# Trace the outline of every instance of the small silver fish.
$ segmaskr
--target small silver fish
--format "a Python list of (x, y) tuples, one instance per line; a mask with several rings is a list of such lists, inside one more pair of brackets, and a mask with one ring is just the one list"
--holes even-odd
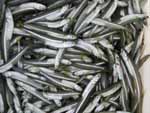
[(46, 6), (42, 4), (34, 2), (27, 2), (29, 3), (25, 3), (18, 6), (14, 8), (12, 12), (14, 16), (15, 15), (17, 14), (17, 15), (25, 12), (38, 10), (41, 11), (46, 9)]
[(2, 43), (3, 55), (5, 62), (7, 61), (9, 56), (8, 55), (8, 50), (10, 46), (10, 41), (12, 38), (13, 31), (14, 27), (14, 22), (11, 10), (8, 8), (6, 8), (5, 17), (4, 26), (3, 24), (4, 27), (2, 33)]

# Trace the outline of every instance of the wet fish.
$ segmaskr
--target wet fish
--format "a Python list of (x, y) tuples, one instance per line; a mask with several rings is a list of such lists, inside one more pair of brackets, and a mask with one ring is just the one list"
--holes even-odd
[(25, 25), (24, 27), (27, 29), (35, 31), (40, 32), (49, 36), (53, 37), (57, 39), (64, 40), (74, 40), (78, 38), (76, 36), (71, 34), (67, 35), (65, 33), (61, 33), (61, 32), (56, 30), (44, 29), (45, 28), (41, 29), (40, 26), (30, 25)]
[(14, 97), (13, 102), (14, 100), (15, 110), (19, 113), (23, 113), (21, 106), (20, 100), (18, 96), (17, 92), (15, 88), (14, 82), (11, 80), (13, 79), (7, 78), (7, 83), (9, 88), (12, 93), (13, 93)]
[[(102, 111), (110, 106), (110, 103), (107, 102), (103, 102), (96, 107), (95, 112), (97, 113), (98, 112), (98, 113), (101, 113), (102, 112), (103, 113)], [(109, 111), (107, 111), (106, 113), (109, 113)], [(105, 112), (104, 113), (105, 113)], [(110, 113), (111, 113), (111, 112)]]
[(43, 87), (39, 84), (38, 84), (35, 82), (30, 78), (29, 78), (26, 76), (20, 73), (11, 71), (8, 71), (4, 73), (4, 77), (5, 75), (6, 77), (14, 79), (25, 83), (39, 89), (43, 89)]
[(38, 113), (36, 112), (41, 113), (47, 113), (43, 111), (32, 104), (31, 103), (27, 103), (26, 105), (28, 108), (29, 109), (34, 113)]
[(41, 72), (45, 73), (54, 78), (67, 80), (71, 81), (75, 81), (75, 79), (73, 78), (68, 77), (63, 75), (63, 74), (56, 72), (53, 70), (46, 68), (40, 67), (40, 72), (43, 73)]
[(22, 29), (18, 28), (14, 28), (13, 33), (14, 34), (16, 35), (27, 36), (27, 37), (32, 36), (26, 32)]
[(71, 2), (72, 2), (74, 1), (70, 0), (65, 1), (67, 0), (63, 0), (59, 1), (59, 0), (55, 2), (54, 3), (49, 5), (48, 8), (48, 10), (53, 10), (60, 7), (65, 5)]
[(55, 22), (37, 22), (34, 24), (42, 25), (40, 26), (45, 26), (49, 28), (60, 28), (67, 24), (69, 21), (70, 20), (65, 19), (64, 20), (60, 20), (59, 22), (59, 20)]
[(82, 88), (78, 85), (77, 84), (70, 81), (64, 80), (59, 80), (55, 78), (53, 78), (44, 73), (41, 74), (45, 77), (51, 82), (57, 86), (60, 86), (72, 89), (79, 91), (82, 91)]
[(10, 46), (10, 41), (12, 38), (13, 31), (14, 27), (14, 22), (11, 10), (8, 8), (6, 8), (4, 22), (4, 26), (3, 24), (4, 27), (2, 33), (2, 43), (3, 55), (5, 62), (7, 61), (9, 56), (8, 55), (8, 50)]
[(136, 91), (137, 97), (138, 95), (138, 100), (136, 101), (132, 110), (134, 112), (136, 107), (140, 102), (141, 101), (140, 96), (141, 98), (141, 92), (140, 91), (142, 87), (141, 81), (139, 77), (139, 73), (140, 72), (136, 71), (136, 68), (129, 57), (128, 56), (127, 54), (123, 49), (121, 55), (123, 60), (125, 64), (128, 68), (128, 70), (131, 76), (135, 78)]
[(0, 112), (5, 113), (88, 113), (133, 113), (139, 109), (142, 98), (142, 87), (140, 75), (138, 71), (140, 65), (150, 56), (147, 56), (140, 60), (143, 44), (143, 32), (140, 32), (146, 24), (147, 15), (143, 14), (141, 5), (139, 0), (74, 0), (22, 0), (0, 0), (0, 34), (1, 38), (0, 55)]
[(1, 0), (0, 3), (0, 14), (1, 12), (0, 19), (0, 28), (2, 25), (3, 20), (4, 16), (6, 4), (5, 6), (5, 0)]
[(4, 104), (3, 99), (1, 93), (0, 94), (0, 112), (4, 113), (2, 112), (4, 112)]
[(54, 99), (58, 99), (61, 100), (66, 98), (75, 97), (73, 96), (78, 96), (81, 94), (77, 92), (65, 92), (57, 93), (49, 92), (45, 93), (44, 91), (43, 96), (44, 94), (45, 98), (48, 98), (48, 100)]
[(25, 90), (38, 98), (45, 102), (49, 104), (51, 104), (47, 99), (43, 97), (43, 95), (34, 88), (30, 86), (28, 86), (28, 85), (18, 81), (16, 83), (20, 86)]
[(110, 31), (112, 32), (105, 33), (101, 35), (89, 38), (85, 39), (83, 39), (87, 42), (92, 43), (96, 43), (112, 35), (117, 33), (117, 31)]
[(63, 41), (59, 40), (59, 41), (51, 39), (46, 36), (44, 36), (40, 34), (27, 30), (24, 30), (27, 32), (31, 34), (31, 36), (42, 41), (47, 45), (51, 47), (60, 48), (66, 48), (75, 46), (75, 42), (71, 41)]
[[(48, 59), (43, 61), (39, 61), (35, 60), (36, 61), (31, 60), (33, 61), (25, 60), (24, 58), (23, 62), (26, 64), (38, 66), (42, 66), (46, 67), (50, 66), (54, 66), (55, 62), (55, 60), (53, 57), (52, 59)], [(66, 65), (71, 65), (72, 63), (72, 62), (66, 59), (62, 59), (60, 62), (61, 64)]]
[(67, 5), (65, 6), (64, 6), (61, 8), (57, 10), (47, 13), (41, 15), (33, 18), (29, 20), (28, 20), (24, 23), (31, 23), (44, 20), (55, 21), (53, 20), (58, 20), (60, 17), (62, 15), (67, 11), (69, 6)]
[(107, 11), (106, 10), (102, 18), (107, 19), (109, 19), (113, 14), (117, 8), (118, 3), (117, 5), (118, 0), (113, 0)]
[(27, 47), (25, 48), (13, 58), (5, 64), (1, 66), (0, 67), (0, 73), (6, 72), (7, 71), (12, 68), (15, 63), (17, 63), (18, 59), (20, 59), (25, 52), (26, 52), (29, 47)]
[(52, 111), (52, 113), (62, 113), (66, 111), (71, 110), (71, 109), (76, 107), (77, 105), (77, 103), (73, 103), (71, 104), (70, 104), (58, 109), (59, 110)]
[(130, 14), (132, 15), (127, 15), (119, 19), (121, 20), (117, 23), (123, 25), (124, 25), (128, 23), (130, 23), (134, 21), (139, 20), (146, 18), (145, 14)]
[(75, 111), (75, 113), (79, 113), (83, 111), (83, 110), (87, 104), (86, 102), (87, 102), (93, 90), (93, 89), (101, 77), (101, 76), (102, 75), (98, 74), (94, 77), (93, 78), (86, 87), (82, 94), (82, 99), (77, 107)]
[(34, 2), (27, 2), (29, 3), (25, 3), (18, 6), (12, 9), (14, 10), (12, 11), (13, 15), (17, 15), (23, 13), (31, 11), (39, 10), (39, 11), (47, 9), (46, 8), (46, 6), (42, 4)]
[(54, 66), (55, 70), (57, 70), (60, 64), (60, 62), (62, 58), (65, 51), (65, 49), (59, 49), (57, 54), (55, 58), (55, 65)]
[(102, 26), (104, 26), (110, 29), (117, 29), (122, 30), (126, 30), (128, 29), (120, 25), (118, 25), (114, 23), (109, 22), (105, 20), (98, 18), (94, 18), (96, 19), (93, 19), (91, 23)]
[(88, 0), (83, 0), (76, 10), (75, 11), (69, 18), (69, 22), (64, 26), (65, 28), (63, 31), (65, 32), (69, 30), (73, 25), (76, 19), (84, 9), (86, 6), (88, 2)]
[(88, 106), (87, 106), (83, 112), (84, 113), (91, 113), (93, 110), (97, 105), (101, 97), (102, 96), (97, 96), (93, 99), (94, 100), (90, 102)]

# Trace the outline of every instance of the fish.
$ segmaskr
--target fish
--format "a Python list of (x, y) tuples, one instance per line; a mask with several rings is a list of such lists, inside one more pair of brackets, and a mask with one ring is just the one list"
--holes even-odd
[(75, 81), (75, 79), (70, 77), (65, 76), (62, 74), (54, 71), (54, 70), (42, 67), (40, 67), (40, 73), (45, 73), (54, 78), (60, 79), (64, 80)]
[[(96, 107), (95, 112), (101, 113), (102, 112), (103, 113), (102, 111), (106, 108), (108, 108), (110, 106), (110, 103), (107, 102), (103, 102)], [(106, 111), (106, 113), (109, 113), (109, 111)], [(105, 113), (105, 112), (104, 113)], [(111, 113), (111, 112), (110, 113)]]
[(78, 76), (91, 75), (101, 72), (102, 71), (96, 70), (98, 71), (92, 70), (78, 70), (80, 71), (76, 71), (72, 73), (76, 76)]
[(64, 0), (58, 1), (60, 0), (57, 1), (52, 4), (51, 4), (48, 6), (48, 10), (53, 10), (63, 6), (74, 1), (70, 0), (66, 0), (68, 1)]
[[(80, 30), (86, 27), (93, 19), (97, 17), (100, 11), (108, 5), (110, 1), (107, 1), (107, 2), (101, 5), (95, 6), (97, 5), (93, 6), (95, 7), (91, 6), (84, 10), (86, 11), (82, 13), (84, 14), (82, 15), (81, 16), (78, 20), (76, 25), (74, 29), (75, 34), (81, 33), (80, 32)], [(82, 21), (83, 20), (85, 21)]]
[(127, 24), (128, 23), (132, 23), (134, 21), (140, 20), (146, 18), (146, 15), (144, 14), (130, 14), (132, 15), (127, 15), (119, 19), (121, 20), (118, 22), (118, 24), (123, 25)]
[[(27, 103), (26, 105), (28, 108), (29, 109), (34, 113), (38, 113), (36, 112), (41, 113), (47, 113), (37, 107), (30, 103)], [(33, 110), (33, 108), (34, 108), (34, 109)]]
[(28, 2), (30, 2), (30, 0), (21, 0), (23, 1), (17, 0), (12, 0), (8, 2), (9, 7), (10, 6), (14, 6), (22, 4)]
[(109, 88), (107, 88), (103, 91), (104, 90), (96, 92), (94, 93), (102, 96), (102, 97), (106, 97), (111, 95), (118, 91), (121, 87), (122, 84), (119, 82), (114, 84)]
[(139, 0), (74, 0), (50, 0), (46, 1), (40, 0), (0, 0), (0, 35), (1, 39), (0, 54), (0, 112), (5, 113), (88, 113), (133, 113), (139, 110), (140, 105), (142, 101), (142, 89), (141, 76), (139, 72), (140, 66), (149, 58), (149, 54), (141, 59), (143, 44), (143, 29), (147, 24), (146, 22), (148, 17), (142, 10)]
[(64, 80), (59, 80), (55, 78), (53, 78), (42, 72), (42, 75), (45, 77), (51, 82), (57, 86), (60, 86), (68, 88), (73, 89), (77, 91), (82, 91), (82, 88), (78, 85), (77, 84), (70, 81)]
[(25, 28), (29, 30), (40, 32), (49, 36), (53, 37), (57, 39), (66, 40), (74, 40), (78, 38), (76, 36), (71, 34), (67, 35), (64, 33), (62, 33), (59, 31), (47, 29), (44, 29), (44, 26), (42, 30), (40, 27), (41, 26), (29, 25), (24, 25)]
[(0, 73), (3, 73), (7, 71), (12, 68), (14, 64), (16, 64), (18, 60), (22, 57), (23, 53), (24, 55), (25, 53), (29, 47), (27, 47), (25, 48), (13, 58), (3, 65), (0, 66)]
[(112, 29), (125, 30), (126, 30), (128, 29), (120, 25), (113, 23), (110, 22), (99, 18), (96, 18), (92, 20), (91, 23), (101, 26), (108, 27), (106, 28)]
[(93, 89), (97, 83), (100, 79), (101, 78), (101, 74), (97, 74), (97, 75), (93, 77), (93, 78), (88, 84), (84, 90), (82, 94), (82, 97), (80, 102), (76, 108), (75, 113), (79, 113), (82, 112), (85, 107), (87, 103), (86, 103), (88, 100), (93, 90)]
[(117, 5), (121, 7), (127, 7), (128, 5), (129, 4), (125, 1), (117, 1)]
[(16, 28), (13, 29), (13, 33), (14, 35), (25, 36), (30, 37), (31, 35), (30, 34), (26, 32), (22, 29), (16, 27)]
[(0, 19), (0, 27), (2, 27), (2, 25), (4, 17), (5, 10), (6, 6), (5, 4), (5, 0), (1, 0), (0, 3), (0, 14), (1, 12)]
[(13, 79), (7, 78), (6, 82), (7, 80), (7, 84), (11, 92), (13, 93), (14, 97), (13, 101), (14, 101), (15, 110), (19, 113), (23, 113), (23, 109), (22, 111), (20, 100), (18, 96), (17, 92), (15, 88), (14, 82), (11, 80)]
[(90, 102), (88, 106), (87, 106), (83, 112), (84, 113), (91, 113), (93, 110), (97, 105), (101, 97), (102, 96), (97, 96), (95, 97), (94, 97), (93, 101)]
[(4, 103), (1, 93), (0, 94), (0, 112), (4, 112)]
[[(70, 51), (70, 53), (66, 52), (68, 53), (64, 53), (64, 58), (69, 59), (76, 58), (84, 60), (82, 61), (93, 60), (91, 58), (84, 54), (84, 52), (81, 53), (80, 51), (81, 55), (78, 55), (74, 50), (74, 54), (73, 51)], [(57, 51), (52, 49), (46, 48), (37, 48), (33, 49), (33, 52), (37, 54), (40, 54), (53, 57), (56, 55)], [(68, 49), (67, 47), (66, 49)]]
[(121, 65), (121, 62), (119, 57), (116, 53), (115, 58), (116, 64), (113, 66), (117, 69), (113, 69), (117, 71), (113, 73), (116, 74), (117, 74), (120, 80), (121, 80), (123, 85), (122, 94), (123, 97), (122, 98), (126, 103), (124, 105), (124, 110), (128, 110), (128, 104), (129, 102), (128, 97), (129, 99), (128, 94), (128, 88), (127, 84), (126, 79), (124, 76), (123, 69)]
[(13, 107), (13, 95), (10, 91), (7, 85), (6, 88), (7, 86), (6, 90), (6, 94), (5, 92), (6, 96), (6, 100), (8, 105), (10, 109), (12, 109), (13, 113), (14, 111), (15, 110), (11, 107)]
[(5, 12), (4, 25), (3, 24), (4, 27), (2, 33), (2, 45), (3, 55), (5, 62), (8, 60), (9, 55), (8, 54), (8, 50), (10, 46), (10, 41), (12, 38), (13, 31), (14, 27), (14, 22), (11, 10), (7, 7)]
[(9, 78), (13, 78), (12, 79), (20, 81), (32, 86), (38, 89), (43, 89), (43, 87), (39, 84), (35, 82), (35, 81), (30, 78), (29, 78), (23, 74), (18, 72), (8, 71), (4, 73), (4, 76)]
[(91, 53), (97, 57), (100, 57), (100, 55), (97, 49), (96, 48), (96, 47), (89, 43), (85, 42), (84, 41), (80, 39), (76, 45), (76, 47), (80, 48), (90, 53)]
[(77, 63), (73, 64), (77, 67), (88, 70), (99, 70), (103, 71), (104, 68), (100, 66), (96, 66), (91, 64)]
[(60, 108), (56, 110), (52, 111), (52, 113), (62, 113), (66, 111), (71, 110), (71, 109), (76, 107), (77, 106), (77, 102), (73, 103), (72, 103)]
[(93, 44), (99, 42), (104, 39), (105, 39), (110, 36), (117, 33), (117, 31), (111, 31), (106, 33), (105, 33), (101, 35), (91, 37), (91, 38), (84, 39), (84, 41), (89, 42), (87, 43), (92, 43)]
[(52, 11), (46, 13), (39, 16), (38, 14), (38, 16), (28, 20), (25, 22), (27, 24), (39, 21), (46, 20), (52, 21), (60, 19), (60, 16), (64, 14), (68, 9), (69, 6), (67, 5), (63, 6), (62, 8)]
[(46, 96), (44, 97), (49, 99), (47, 100), (55, 99), (59, 99), (60, 100), (72, 97), (77, 96), (79, 96), (81, 94), (77, 92), (63, 92), (59, 93), (49, 92), (43, 92), (43, 96)]
[[(48, 59), (43, 61), (38, 61), (34, 60), (36, 61), (31, 60), (33, 61), (25, 60), (24, 58), (23, 63), (31, 65), (40, 66), (48, 67), (49, 66), (54, 66), (55, 60), (53, 57), (52, 59)], [(61, 64), (66, 65), (71, 65), (72, 63), (72, 62), (66, 59), (62, 59), (60, 62)]]
[(25, 31), (31, 34), (31, 36), (44, 42), (46, 46), (47, 45), (51, 47), (60, 48), (66, 48), (75, 46), (76, 43), (72, 41), (68, 41), (54, 40), (49, 38), (49, 37), (41, 35), (41, 34), (36, 33), (29, 30), (24, 29), (26, 30)]
[(38, 91), (34, 88), (26, 84), (25, 84), (22, 82), (17, 81), (16, 83), (25, 90), (33, 95), (38, 98), (45, 102), (45, 103), (50, 104), (52, 103), (50, 102)]
[(97, 6), (96, 9), (89, 15), (88, 16), (80, 25), (77, 29), (76, 28), (75, 34), (78, 34), (80, 30), (84, 28), (96, 17), (97, 17), (100, 10), (99, 6), (98, 8)]
[(65, 20), (59, 20), (55, 22), (35, 22), (35, 24), (43, 26), (50, 28), (56, 28), (54, 29), (59, 28), (60, 28), (66, 25), (69, 21), (68, 19), (63, 19)]
[(141, 99), (141, 92), (140, 91), (142, 87), (142, 85), (141, 81), (139, 77), (139, 73), (136, 69), (136, 68), (129, 57), (128, 57), (127, 53), (123, 50), (122, 49), (121, 58), (122, 58), (124, 62), (127, 67), (131, 67), (129, 68), (128, 69), (128, 70), (131, 76), (135, 78), (136, 92), (136, 93), (138, 97), (138, 101), (137, 99), (132, 110), (134, 112), (139, 103), (140, 103)]
[(113, 0), (107, 11), (105, 11), (102, 17), (102, 18), (107, 19), (109, 19), (113, 14), (117, 8), (118, 4), (118, 0)]
[(76, 10), (75, 9), (75, 13), (74, 11), (73, 13), (69, 18), (69, 22), (63, 27), (66, 28), (62, 31), (66, 32), (72, 27), (76, 19), (84, 9), (86, 6), (88, 2), (88, 0), (83, 0)]
[(41, 11), (46, 9), (46, 6), (42, 4), (34, 2), (27, 2), (29, 3), (24, 3), (14, 8), (13, 9), (12, 13), (13, 15), (17, 15), (23, 13), (25, 13), (31, 11), (35, 11), (36, 10)]
[(65, 51), (65, 49), (59, 49), (57, 54), (55, 58), (55, 62), (54, 66), (55, 70), (57, 70), (60, 64), (60, 62), (62, 58)]

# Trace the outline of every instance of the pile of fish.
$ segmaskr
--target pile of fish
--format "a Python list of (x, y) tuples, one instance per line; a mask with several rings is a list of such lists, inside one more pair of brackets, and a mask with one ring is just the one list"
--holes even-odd
[(147, 16), (143, 14), (140, 5), (140, 0), (6, 0), (0, 0), (0, 72), (0, 113), (136, 113), (141, 103), (142, 91), (141, 81), (138, 69), (140, 66), (140, 59), (143, 39), (140, 35), (142, 29), (143, 29)]

